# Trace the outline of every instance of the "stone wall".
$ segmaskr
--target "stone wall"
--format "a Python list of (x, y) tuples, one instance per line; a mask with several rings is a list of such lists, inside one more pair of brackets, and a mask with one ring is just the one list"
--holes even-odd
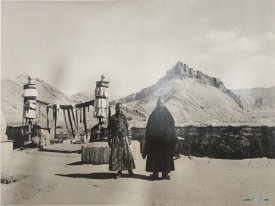
[(28, 130), (27, 126), (21, 127), (20, 126), (16, 127), (8, 126), (6, 132), (7, 137), (8, 135), (8, 140), (14, 140), (13, 147), (13, 149), (19, 148), (24, 146), (24, 142), (28, 142), (28, 135), (23, 135), (22, 136), (22, 131), (23, 129), (23, 134), (25, 134)]
[[(184, 138), (185, 140), (179, 142), (179, 144), (176, 149), (176, 151), (184, 155), (191, 155), (200, 157), (205, 156), (213, 158), (241, 159), (246, 158), (255, 158), (260, 157), (275, 158), (275, 127), (249, 127), (245, 126), (241, 127), (197, 127), (191, 126), (189, 127), (177, 127), (176, 132), (178, 136)], [(141, 145), (141, 153), (144, 149), (145, 137), (145, 128), (132, 128), (133, 139), (140, 141)]]
[[(22, 135), (22, 131), (23, 129), (23, 134), (26, 134), (28, 130), (27, 126), (20, 126), (12, 127), (14, 126), (10, 126), (8, 127), (7, 128), (6, 135), (8, 136), (8, 140), (14, 140), (13, 147), (13, 149), (19, 148), (24, 146), (27, 141), (28, 143), (28, 135)], [(52, 134), (50, 129), (46, 129), (40, 128), (41, 127), (35, 125), (34, 128), (34, 133), (32, 136), (33, 143), (37, 146), (42, 147), (44, 147), (50, 145), (50, 139), (52, 138)]]

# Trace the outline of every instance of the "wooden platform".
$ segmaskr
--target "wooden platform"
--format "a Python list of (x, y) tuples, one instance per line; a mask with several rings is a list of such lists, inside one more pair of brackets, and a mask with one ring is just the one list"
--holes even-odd
[[(109, 147), (107, 142), (95, 142), (87, 144), (86, 144), (82, 146), (82, 152), (81, 159), (82, 163), (87, 164), (95, 164), (93, 165), (107, 164), (109, 163), (109, 159), (111, 152), (111, 148)], [(130, 146), (133, 156), (134, 160), (135, 160), (141, 157), (140, 150), (140, 144), (138, 141), (132, 140), (132, 144)]]

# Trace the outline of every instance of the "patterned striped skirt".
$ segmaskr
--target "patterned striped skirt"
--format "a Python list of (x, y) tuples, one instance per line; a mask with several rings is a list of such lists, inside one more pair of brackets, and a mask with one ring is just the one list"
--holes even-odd
[(132, 153), (130, 149), (129, 142), (127, 137), (120, 138), (116, 137), (113, 138), (108, 140), (109, 141), (109, 145), (111, 148), (111, 153), (109, 163), (109, 170), (112, 171), (132, 170), (136, 168), (135, 165)]

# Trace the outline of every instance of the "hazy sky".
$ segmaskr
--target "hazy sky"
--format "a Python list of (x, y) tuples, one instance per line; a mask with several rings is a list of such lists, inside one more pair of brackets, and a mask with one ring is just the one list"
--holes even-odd
[(221, 78), (227, 88), (235, 89), (240, 88), (267, 87), (275, 86), (275, 0), (269, 0), (209, 0), (147, 1), (134, 0), (130, 1), (63, 2), (2, 2), (2, 53), (1, 78), (14, 78), (25, 72), (29, 75), (40, 78), (66, 93), (71, 95), (83, 91), (94, 91), (96, 81), (100, 80), (100, 75), (105, 73), (106, 79), (110, 81), (110, 88), (113, 93), (128, 94), (139, 91), (143, 88), (152, 85), (180, 60), (195, 70), (199, 70), (208, 75)]

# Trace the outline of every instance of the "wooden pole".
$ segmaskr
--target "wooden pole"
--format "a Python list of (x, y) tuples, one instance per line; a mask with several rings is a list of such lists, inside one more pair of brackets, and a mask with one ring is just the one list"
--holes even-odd
[(101, 125), (102, 119), (103, 118), (99, 117), (99, 125), (98, 129), (99, 131), (98, 135), (98, 139), (100, 139), (101, 131)]
[(67, 109), (67, 110), (69, 121), (71, 128), (73, 137), (75, 138), (74, 130), (71, 117), (70, 113), (70, 109)]
[(83, 142), (86, 142), (88, 138), (87, 129), (86, 116), (86, 107), (83, 107), (83, 120), (85, 132), (85, 141)]
[(54, 123), (53, 128), (54, 126), (53, 131), (53, 139), (56, 139), (56, 130), (57, 116), (57, 108), (55, 104), (53, 107), (53, 113)]
[(78, 109), (76, 109), (76, 128), (77, 138), (79, 138), (79, 134), (78, 123)]
[(29, 119), (28, 132), (28, 142), (31, 142), (32, 140), (32, 121), (33, 120)]

